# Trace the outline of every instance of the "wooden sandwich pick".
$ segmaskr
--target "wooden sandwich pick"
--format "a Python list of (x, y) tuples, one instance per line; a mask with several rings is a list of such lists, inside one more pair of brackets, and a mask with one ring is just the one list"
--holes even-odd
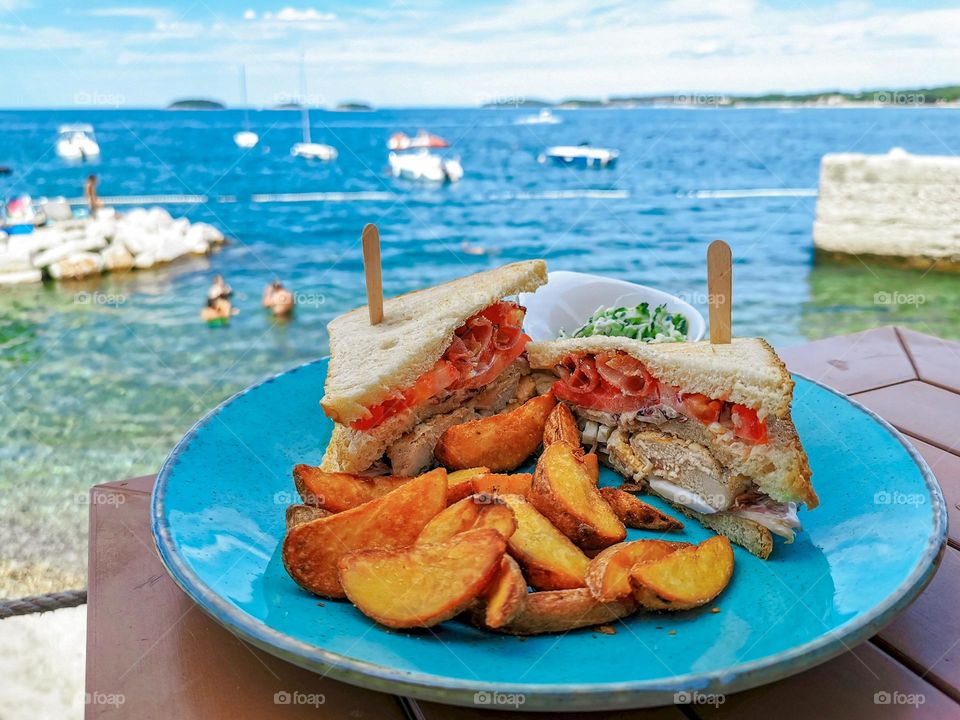
[(731, 317), (732, 293), (732, 254), (729, 245), (721, 240), (715, 240), (709, 245), (707, 253), (707, 268), (710, 342), (714, 344), (730, 344), (732, 324)]
[(381, 261), (379, 232), (377, 226), (373, 224), (366, 224), (362, 232), (362, 247), (369, 315), (371, 325), (379, 324), (383, 319), (383, 299)]

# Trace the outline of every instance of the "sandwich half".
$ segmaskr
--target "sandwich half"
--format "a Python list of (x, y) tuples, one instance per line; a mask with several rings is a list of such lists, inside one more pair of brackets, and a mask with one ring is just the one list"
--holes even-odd
[(336, 425), (321, 465), (327, 471), (376, 474), (415, 475), (434, 463), (433, 450), (441, 434), (450, 427), (500, 411), (513, 401), (522, 401), (535, 393), (524, 351), (530, 339), (522, 330), (525, 308), (504, 298), (535, 290), (547, 281), (545, 261), (537, 260), (515, 263), (386, 300), (383, 322), (371, 326), (365, 306), (333, 319), (328, 326), (331, 356), (321, 407)]
[(767, 558), (772, 550), (774, 533), (791, 542), (799, 526), (797, 507), (815, 508), (819, 501), (810, 481), (811, 469), (789, 413), (794, 382), (769, 344), (759, 338), (737, 338), (730, 344), (713, 345), (708, 342), (651, 344), (622, 337), (593, 336), (530, 344), (527, 349), (531, 368), (553, 371), (558, 377), (552, 388), (557, 399), (568, 403), (582, 426), (584, 443), (596, 445), (602, 459), (620, 474), (760, 557)]

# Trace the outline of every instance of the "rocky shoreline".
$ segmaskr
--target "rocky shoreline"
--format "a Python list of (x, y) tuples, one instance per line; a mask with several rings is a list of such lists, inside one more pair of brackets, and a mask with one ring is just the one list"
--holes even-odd
[(212, 225), (201, 222), (192, 223), (184, 217), (174, 219), (163, 207), (134, 208), (122, 214), (109, 209), (102, 210), (97, 218), (74, 219), (51, 222), (25, 234), (12, 234), (0, 240), (0, 285), (35, 283), (48, 279), (62, 280), (83, 278), (108, 272), (122, 272), (155, 267), (188, 255), (208, 255), (226, 242), (224, 235)]

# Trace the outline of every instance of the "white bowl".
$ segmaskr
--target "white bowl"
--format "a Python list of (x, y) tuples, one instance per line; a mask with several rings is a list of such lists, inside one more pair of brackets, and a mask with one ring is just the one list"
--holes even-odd
[(669, 312), (682, 314), (688, 321), (688, 340), (693, 341), (699, 340), (704, 336), (706, 325), (704, 318), (693, 306), (678, 297), (654, 288), (628, 282), (585, 273), (562, 271), (553, 271), (548, 273), (548, 283), (533, 293), (521, 293), (519, 302), (527, 308), (524, 328), (534, 341), (556, 340), (562, 328), (568, 333), (574, 332), (600, 307), (631, 307), (643, 302), (649, 303), (651, 309), (664, 304)]

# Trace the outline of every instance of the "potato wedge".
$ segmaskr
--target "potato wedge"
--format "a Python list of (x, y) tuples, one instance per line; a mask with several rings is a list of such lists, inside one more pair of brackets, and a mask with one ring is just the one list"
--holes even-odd
[(599, 459), (597, 453), (585, 453), (582, 458), (583, 464), (590, 474), (593, 480), (593, 484), (597, 486), (599, 479)]
[(286, 509), (285, 518), (287, 530), (303, 523), (333, 514), (332, 512), (314, 506), (303, 504), (291, 504)]
[(488, 628), (497, 629), (511, 622), (521, 611), (528, 593), (528, 586), (519, 566), (513, 558), (508, 555), (503, 556), (498, 573), (484, 591), (482, 596), (485, 602), (478, 607), (483, 614), (482, 619), (482, 625)]
[(587, 588), (528, 593), (519, 612), (512, 620), (499, 628), (500, 632), (518, 635), (529, 635), (567, 631), (583, 627), (606, 623), (625, 617), (633, 613), (637, 607), (632, 597), (605, 603), (596, 600)]
[(295, 526), (287, 532), (282, 545), (282, 560), (287, 571), (295, 582), (303, 588), (320, 596), (337, 598), (345, 596), (337, 574), (337, 563), (342, 556), (356, 550), (372, 548), (390, 548), (411, 545), (428, 522), (446, 507), (447, 480), (445, 470), (440, 468), (406, 482), (388, 494), (352, 509)]
[(520, 466), (541, 444), (547, 416), (556, 403), (552, 395), (547, 394), (530, 400), (514, 410), (454, 426), (445, 431), (436, 446), (434, 453), (439, 463), (450, 469), (457, 469), (484, 466), (495, 472), (508, 472)]
[(518, 528), (508, 540), (508, 550), (524, 570), (529, 584), (536, 589), (551, 590), (585, 587), (584, 577), (590, 560), (545, 517), (536, 510), (530, 502), (520, 495), (508, 494), (500, 497), (513, 510)]
[(679, 543), (656, 540), (639, 540), (615, 544), (605, 549), (590, 561), (585, 577), (586, 584), (595, 598), (603, 602), (607, 602), (630, 596), (633, 592), (630, 580), (631, 569), (638, 563), (657, 560), (683, 547), (691, 547), (686, 543)]
[(507, 505), (497, 501), (494, 497), (487, 495), (472, 495), (448, 507), (431, 520), (423, 529), (417, 538), (415, 544), (445, 543), (456, 535), (474, 529), (487, 527), (497, 530), (507, 539), (512, 535), (516, 528), (516, 523), (513, 512)]
[(631, 528), (664, 531), (680, 530), (684, 527), (683, 523), (640, 500), (630, 493), (618, 488), (605, 487), (600, 489), (601, 495), (624, 525)]
[(536, 509), (549, 519), (558, 529), (577, 544), (590, 549), (607, 547), (625, 539), (627, 533), (623, 524), (600, 494), (588, 469), (574, 447), (564, 442), (555, 442), (546, 448), (537, 463), (531, 490), (531, 501)]
[(528, 496), (531, 488), (533, 476), (528, 473), (504, 474), (494, 474), (490, 473), (473, 478), (472, 482), (475, 493), (497, 494), (514, 494)]
[(452, 504), (459, 501), (468, 496), (474, 494), (476, 490), (472, 482), (474, 478), (484, 475), (489, 474), (489, 468), (483, 467), (476, 467), (456, 471), (448, 473), (448, 504)]
[(393, 476), (366, 477), (343, 473), (331, 473), (309, 465), (299, 464), (293, 468), (293, 477), (297, 490), (305, 504), (323, 508), (336, 513), (356, 507), (386, 494), (410, 480), (410, 478)]
[(581, 445), (581, 434), (576, 422), (568, 406), (560, 401), (552, 410), (547, 418), (543, 434), (543, 442), (544, 448), (556, 442), (564, 442), (579, 450), (582, 456), (583, 452)]
[(715, 536), (698, 545), (679, 549), (658, 560), (637, 564), (631, 569), (630, 578), (635, 600), (643, 607), (653, 610), (685, 610), (694, 608), (710, 602), (726, 588), (733, 574), (734, 558), (729, 540), (722, 536)]
[(395, 628), (430, 627), (452, 617), (465, 609), (484, 589), (500, 569), (506, 543), (501, 533), (489, 528), (466, 531), (444, 543), (391, 549), (369, 549), (348, 553), (338, 560), (339, 578), (346, 596), (365, 614), (385, 626)]

